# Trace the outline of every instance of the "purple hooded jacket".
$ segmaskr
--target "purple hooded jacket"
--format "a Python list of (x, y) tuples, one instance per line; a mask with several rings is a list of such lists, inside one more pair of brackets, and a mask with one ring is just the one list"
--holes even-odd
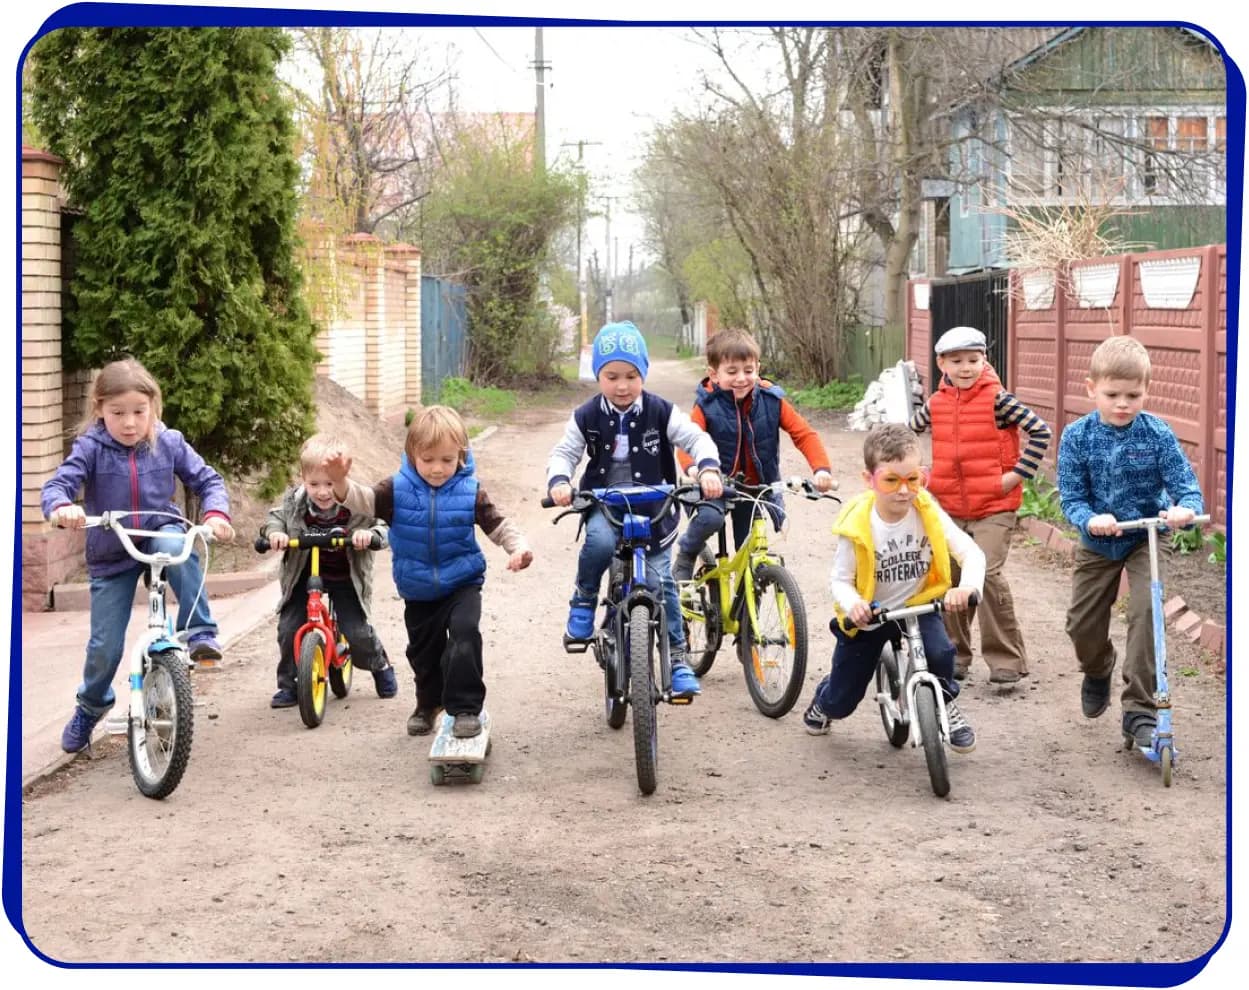
[[(228, 495), (222, 477), (204, 461), (179, 432), (157, 422), (155, 446), (142, 442), (130, 448), (113, 439), (100, 420), (75, 440), (70, 454), (41, 489), (41, 509), (47, 518), (59, 507), (73, 503), (80, 489), (85, 489), (84, 510), (90, 515), (119, 510), (154, 510), (181, 513), (174, 501), (176, 478), (201, 499), (204, 517), (215, 514), (229, 519)], [(101, 527), (87, 530), (86, 557), (90, 577), (106, 577), (122, 572), (135, 565), (114, 533)], [(126, 521), (128, 527), (154, 530), (175, 521), (167, 517), (137, 515)]]

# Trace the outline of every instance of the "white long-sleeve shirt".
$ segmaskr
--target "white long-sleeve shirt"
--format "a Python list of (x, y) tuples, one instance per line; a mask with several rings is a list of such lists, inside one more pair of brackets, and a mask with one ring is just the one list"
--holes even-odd
[[(875, 599), (883, 609), (899, 608), (918, 591), (932, 564), (932, 549), (917, 510), (913, 506), (900, 522), (890, 523), (881, 518), (873, 506), (870, 518), (876, 561)], [(986, 565), (984, 554), (969, 535), (955, 525), (947, 514), (934, 503), (951, 555), (962, 568), (958, 587), (972, 589), (982, 595)], [(832, 594), (837, 606), (846, 614), (862, 596), (855, 584), (856, 573), (855, 544), (849, 537), (841, 536), (838, 540), (832, 568)]]

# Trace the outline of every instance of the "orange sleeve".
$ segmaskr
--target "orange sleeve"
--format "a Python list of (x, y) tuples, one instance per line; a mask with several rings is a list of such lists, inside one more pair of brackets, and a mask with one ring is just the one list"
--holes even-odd
[[(693, 458), (680, 448), (676, 448), (675, 452), (678, 460), (678, 466), (681, 474), (685, 474), (693, 463)], [(704, 414), (702, 408), (695, 404), (690, 413), (690, 420), (700, 429), (706, 432), (706, 423)]]
[(816, 432), (787, 399), (782, 399), (780, 422), (780, 427), (790, 435), (796, 447), (806, 460), (813, 473), (819, 470), (831, 470), (829, 458), (822, 442)]

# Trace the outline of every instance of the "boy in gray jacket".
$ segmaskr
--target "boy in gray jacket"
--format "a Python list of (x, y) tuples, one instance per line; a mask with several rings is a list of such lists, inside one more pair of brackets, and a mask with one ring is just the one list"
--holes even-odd
[(261, 531), (273, 550), (285, 550), (280, 572), (281, 600), (279, 604), (277, 690), (270, 703), (274, 709), (297, 705), (294, 637), (306, 620), (307, 582), (310, 570), (311, 550), (288, 550), (289, 540), (339, 529), (353, 532), (353, 549), (321, 549), (319, 557), (320, 577), (333, 605), (337, 625), (348, 642), (354, 667), (372, 672), (378, 697), (391, 698), (397, 695), (397, 682), (393, 667), (370, 621), (373, 555), (366, 551), (375, 532), (386, 539), (386, 527), (373, 517), (355, 513), (334, 498), (333, 483), (324, 463), (339, 452), (339, 445), (324, 434), (316, 434), (303, 444), (300, 457), (302, 483), (287, 490), (280, 505), (272, 509)]

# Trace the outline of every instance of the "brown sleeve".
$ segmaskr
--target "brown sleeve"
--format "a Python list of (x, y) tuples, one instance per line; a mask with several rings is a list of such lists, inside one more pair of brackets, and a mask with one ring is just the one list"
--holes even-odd
[(502, 547), (510, 554), (522, 549), (528, 549), (527, 541), (516, 525), (502, 515), (483, 488), (479, 486), (476, 502), (475, 521), (492, 542)]
[(380, 519), (389, 525), (393, 522), (394, 504), (393, 477), (387, 477), (373, 486), (374, 498), (374, 506), (373, 513), (376, 518)]

